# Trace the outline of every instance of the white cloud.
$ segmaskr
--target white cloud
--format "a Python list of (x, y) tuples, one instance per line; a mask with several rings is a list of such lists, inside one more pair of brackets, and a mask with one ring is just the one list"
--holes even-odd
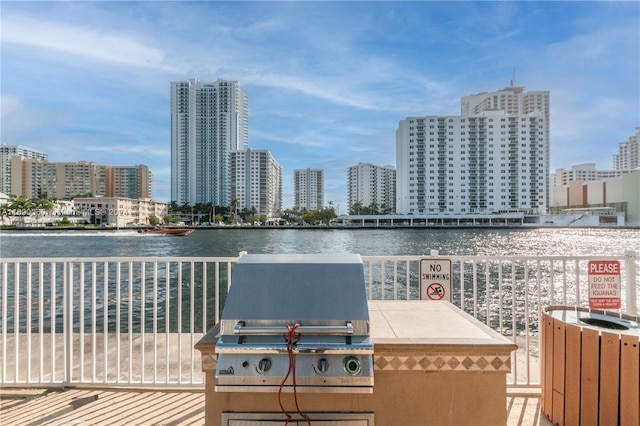
[(57, 22), (35, 19), (14, 14), (11, 18), (3, 19), (2, 40), (3, 45), (19, 45), (51, 51), (116, 65), (148, 68), (168, 72), (180, 72), (179, 68), (167, 63), (165, 53), (160, 49), (146, 45), (132, 37), (127, 37), (121, 33), (116, 33), (108, 29), (101, 29), (78, 26), (67, 23)]
[(37, 131), (49, 128), (56, 125), (61, 125), (68, 121), (68, 118), (64, 112), (57, 110), (52, 110), (28, 104), (21, 97), (10, 94), (2, 94), (0, 97), (0, 119), (3, 144), (23, 144), (22, 140), (26, 135), (30, 135)]
[(85, 146), (84, 150), (90, 152), (117, 152), (120, 154), (143, 154), (146, 156), (160, 156), (166, 158), (170, 156), (170, 151), (169, 147), (159, 147), (155, 145), (151, 146), (146, 145), (116, 144), (110, 144), (108, 145), (89, 145)]
[(620, 67), (620, 60), (638, 68), (638, 38), (640, 34), (640, 27), (634, 26), (627, 25), (613, 28), (595, 28), (552, 44), (546, 50), (550, 60), (560, 60), (564, 62), (572, 61), (572, 66), (586, 66), (584, 72), (591, 72), (595, 69), (610, 67), (615, 63), (615, 67)]

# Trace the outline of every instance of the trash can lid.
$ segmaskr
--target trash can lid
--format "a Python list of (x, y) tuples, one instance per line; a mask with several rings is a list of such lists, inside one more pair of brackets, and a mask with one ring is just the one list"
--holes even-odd
[(640, 323), (626, 318), (612, 315), (608, 315), (595, 312), (570, 309), (552, 309), (547, 311), (547, 314), (556, 319), (576, 326), (594, 329), (604, 332), (640, 336)]

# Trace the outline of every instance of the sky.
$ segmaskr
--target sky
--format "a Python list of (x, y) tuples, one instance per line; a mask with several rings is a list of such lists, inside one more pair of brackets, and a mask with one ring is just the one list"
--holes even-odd
[(283, 209), (293, 207), (293, 170), (319, 167), (325, 173), (325, 203), (332, 202), (338, 213), (347, 213), (347, 169), (359, 163), (395, 166), (395, 134), (399, 122), (407, 117), (460, 114), (460, 97), (507, 88), (512, 78), (527, 91), (549, 90), (551, 99), (551, 171), (583, 163), (595, 163), (598, 169), (612, 169), (612, 156), (640, 125), (640, 2), (634, 1), (507, 1), (483, 2), (391, 1), (258, 2), (176, 1), (0, 1), (0, 136), (2, 145), (22, 145), (48, 154), (50, 161), (88, 161), (111, 166), (149, 165), (153, 173), (153, 199), (170, 202), (170, 82), (195, 78), (208, 83), (221, 79), (239, 81), (249, 99), (249, 148), (269, 150), (283, 169)]

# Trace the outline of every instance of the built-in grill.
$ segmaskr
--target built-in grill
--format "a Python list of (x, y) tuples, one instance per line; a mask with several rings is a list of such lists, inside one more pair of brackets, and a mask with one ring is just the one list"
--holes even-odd
[(216, 373), (216, 391), (269, 392), (275, 391), (369, 393), (373, 392), (373, 342), (369, 333), (369, 318), (362, 261), (359, 255), (244, 255), (234, 266), (230, 287), (220, 323), (220, 332), (215, 350), (218, 355)]

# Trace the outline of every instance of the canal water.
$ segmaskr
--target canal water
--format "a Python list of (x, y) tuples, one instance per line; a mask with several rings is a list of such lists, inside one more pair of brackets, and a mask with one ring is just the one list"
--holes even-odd
[[(198, 229), (189, 236), (142, 235), (133, 230), (105, 231), (0, 231), (0, 257), (37, 259), (52, 258), (85, 258), (89, 260), (101, 259), (92, 271), (90, 265), (85, 264), (83, 273), (86, 278), (82, 299), (85, 313), (82, 317), (74, 310), (74, 329), (84, 322), (85, 332), (95, 327), (114, 331), (119, 323), (121, 331), (150, 329), (155, 322), (161, 331), (167, 329), (189, 331), (189, 323), (202, 324), (202, 309), (192, 309), (192, 304), (200, 306), (205, 293), (208, 306), (223, 306), (225, 293), (217, 301), (213, 291), (204, 292), (202, 265), (183, 262), (179, 266), (162, 262), (156, 267), (159, 280), (167, 285), (156, 285), (150, 271), (128, 270), (128, 265), (103, 262), (107, 258), (166, 257), (187, 259), (197, 257), (236, 257), (242, 251), (255, 254), (304, 253), (349, 253), (371, 256), (429, 255), (434, 249), (442, 256), (621, 256), (631, 249), (640, 255), (640, 229), (553, 228), (517, 229), (263, 229), (228, 228), (224, 229)], [(0, 303), (8, 308), (5, 313), (0, 310), (0, 324), (6, 323), (10, 333), (16, 326), (23, 331), (29, 327), (25, 314), (28, 300), (32, 300), (31, 330), (35, 332), (42, 326), (48, 330), (54, 323), (58, 332), (63, 326), (64, 267), (59, 266), (55, 271), (46, 262), (41, 268), (36, 261), (30, 271), (32, 286), (28, 287), (25, 266), (17, 272), (15, 265), (0, 271), (0, 283), (7, 282), (9, 287), (0, 292)], [(466, 300), (483, 299), (488, 311), (501, 309), (509, 311), (510, 307), (500, 293), (495, 293), (495, 301), (488, 300), (483, 288), (489, 286), (470, 282), (464, 291)], [(518, 301), (523, 297), (525, 268), (520, 265), (514, 273), (519, 277), (512, 285)], [(187, 282), (192, 273), (198, 285), (192, 289)], [(492, 270), (479, 275), (495, 279), (497, 272)], [(207, 328), (213, 321), (211, 308), (207, 314)], [(417, 270), (406, 274), (399, 270), (399, 276), (417, 276)], [(459, 301), (461, 288), (454, 288), (452, 293)], [(80, 276), (80, 264), (75, 264), (74, 277)], [(214, 269), (205, 271), (209, 281), (215, 274)], [(41, 290), (44, 296), (41, 316), (39, 302)], [(41, 274), (45, 288), (40, 289), (37, 284)], [(411, 293), (418, 292), (417, 284), (412, 282)], [(528, 310), (532, 312), (539, 308), (530, 303)], [(97, 289), (89, 285), (94, 275)], [(523, 308), (518, 308), (518, 315), (524, 315)], [(508, 277), (511, 272), (505, 269), (502, 273)], [(77, 284), (73, 292), (80, 296)], [(224, 281), (226, 274), (222, 271), (220, 275)], [(108, 288), (101, 284), (108, 280)], [(181, 312), (180, 317), (170, 312)], [(17, 280), (14, 273), (22, 274)], [(56, 281), (55, 289), (49, 284)]]
[(556, 228), (512, 229), (309, 229), (199, 229), (188, 236), (143, 235), (131, 230), (109, 231), (0, 231), (0, 258), (85, 257), (95, 258), (114, 257), (221, 257), (236, 256), (242, 251), (255, 254), (270, 253), (350, 253), (370, 256), (428, 255), (431, 250), (438, 250), (441, 256), (530, 256), (541, 255), (594, 256), (623, 255), (626, 250), (633, 250), (640, 254), (640, 229)]

